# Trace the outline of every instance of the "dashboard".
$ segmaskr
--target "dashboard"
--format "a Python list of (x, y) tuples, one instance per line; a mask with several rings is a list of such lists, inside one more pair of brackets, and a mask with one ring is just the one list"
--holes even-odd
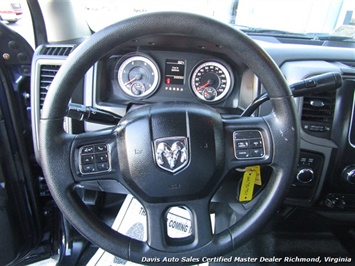
[[(186, 54), (181, 54), (181, 59), (176, 59), (176, 55), (161, 52), (156, 58), (160, 59), (159, 65), (149, 55), (137, 53), (126, 55), (118, 61), (113, 72), (114, 76), (112, 83), (114, 91), (123, 92), (127, 96), (133, 100), (148, 98), (149, 96), (153, 96), (156, 92), (161, 95), (163, 94), (161, 90), (171, 92), (181, 93), (182, 99), (188, 99), (190, 95), (183, 93), (191, 88), (194, 96), (204, 102), (215, 102), (223, 100), (231, 91), (233, 83), (230, 67), (225, 63), (218, 60), (202, 60), (192, 69), (186, 58), (191, 58), (191, 61), (197, 61), (197, 56), (190, 56)], [(175, 59), (168, 59), (170, 55)], [(120, 93), (119, 92), (118, 97), (123, 98)], [(163, 63), (163, 69), (160, 68)]]
[(141, 104), (158, 102), (179, 101), (204, 103), (218, 108), (237, 108), (239, 96), (241, 80), (243, 69), (222, 57), (206, 53), (191, 53), (182, 51), (148, 50), (142, 51), (136, 51), (123, 54), (114, 54), (98, 63), (97, 67), (98, 87), (96, 90), (97, 101), (109, 105)]
[[(123, 116), (131, 109), (146, 104), (164, 102), (189, 102), (207, 104), (222, 114), (240, 115), (253, 100), (266, 90), (257, 78), (243, 62), (226, 49), (196, 38), (170, 36), (147, 36), (114, 48), (88, 71), (77, 89), (77, 93), (72, 97), (74, 102), (108, 111)], [(355, 58), (354, 49), (294, 43), (272, 37), (259, 37), (254, 38), (261, 47), (267, 51), (279, 67), (290, 84), (309, 77), (329, 72), (339, 72), (343, 78), (343, 86), (336, 91), (303, 97), (295, 99), (301, 125), (301, 153), (292, 185), (284, 204), (295, 206), (310, 207), (316, 206), (329, 209), (348, 210), (355, 210), (355, 120), (354, 116), (355, 96)], [(37, 77), (32, 83), (33, 95), (38, 95), (38, 99), (31, 102), (34, 109), (33, 126), (37, 130), (44, 86), (53, 79), (60, 66), (66, 60), (66, 55), (51, 54), (47, 51), (60, 45), (46, 45), (37, 49), (33, 62), (33, 77)], [(74, 132), (97, 130), (108, 126), (84, 122), (79, 122), (66, 119), (65, 126), (67, 131)], [(268, 115), (272, 106), (266, 102), (252, 115), (259, 116)], [(73, 49), (80, 43), (73, 42), (61, 45)], [(39, 141), (34, 136), (35, 147)]]

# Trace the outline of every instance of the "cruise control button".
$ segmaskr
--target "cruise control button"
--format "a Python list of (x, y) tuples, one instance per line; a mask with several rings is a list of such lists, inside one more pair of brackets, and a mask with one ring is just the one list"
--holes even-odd
[(92, 164), (94, 161), (94, 155), (81, 155), (81, 164)]
[(93, 153), (94, 151), (94, 146), (86, 146), (82, 148), (81, 153), (84, 154), (89, 153)]
[(242, 141), (237, 141), (236, 144), (236, 148), (239, 149), (248, 149), (249, 147), (249, 142), (248, 140), (244, 140)]
[(107, 162), (108, 160), (108, 154), (106, 153), (100, 153), (95, 155), (96, 159), (96, 162)]
[(85, 164), (87, 165), (82, 165), (82, 172), (85, 173), (91, 173), (96, 172), (96, 168), (94, 164)]
[(105, 162), (101, 163), (97, 163), (97, 167), (98, 171), (107, 171), (109, 168), (109, 164), (108, 162)]
[(263, 143), (261, 139), (258, 139), (254, 140), (250, 140), (250, 147), (253, 148), (259, 148), (263, 147)]
[(253, 149), (251, 150), (250, 151), (250, 156), (253, 158), (260, 158), (264, 156), (263, 149)]
[(107, 145), (106, 144), (102, 144), (100, 145), (95, 145), (95, 152), (103, 152), (107, 151)]
[(236, 154), (237, 159), (243, 159), (248, 158), (250, 157), (249, 152), (249, 150), (238, 150), (237, 149)]

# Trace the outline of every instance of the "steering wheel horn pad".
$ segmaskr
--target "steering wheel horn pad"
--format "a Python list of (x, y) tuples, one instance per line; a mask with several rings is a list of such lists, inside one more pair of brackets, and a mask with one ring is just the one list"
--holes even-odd
[(167, 201), (177, 197), (181, 199), (200, 198), (211, 194), (221, 178), (224, 168), (224, 150), (223, 127), (221, 116), (213, 109), (203, 105), (191, 104), (167, 103), (141, 107), (128, 113), (120, 122), (116, 130), (121, 174), (124, 182), (147, 202), (152, 202), (162, 200)]

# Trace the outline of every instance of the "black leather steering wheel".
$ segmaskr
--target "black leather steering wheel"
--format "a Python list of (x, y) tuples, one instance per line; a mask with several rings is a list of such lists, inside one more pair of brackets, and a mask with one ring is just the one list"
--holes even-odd
[[(70, 223), (86, 238), (105, 250), (119, 257), (139, 263), (143, 256), (149, 258), (169, 256), (180, 257), (211, 257), (226, 254), (250, 239), (275, 212), (282, 201), (290, 184), (298, 157), (299, 145), (299, 126), (291, 93), (280, 71), (271, 58), (256, 43), (243, 33), (231, 27), (205, 17), (184, 13), (162, 12), (142, 15), (119, 22), (96, 33), (83, 43), (70, 55), (57, 74), (46, 97), (40, 122), (40, 140), (41, 162), (45, 177), (51, 193), (58, 206)], [(207, 40), (228, 50), (232, 56), (240, 58), (258, 77), (267, 90), (273, 107), (272, 114), (263, 117), (233, 118), (224, 118), (212, 108), (201, 104), (177, 103), (164, 103), (148, 105), (129, 112), (114, 129), (75, 135), (65, 133), (63, 129), (63, 121), (69, 101), (74, 89), (87, 70), (106, 54), (119, 45), (144, 36), (157, 34), (192, 36)], [(99, 182), (106, 179), (118, 181), (139, 200), (146, 209), (148, 225), (148, 240), (144, 242), (132, 239), (116, 232), (106, 225), (87, 209), (73, 189), (85, 181)], [(217, 234), (212, 234), (208, 208), (211, 198), (220, 186), (227, 173), (232, 169), (251, 165), (270, 165), (273, 171), (269, 181), (260, 197), (250, 211), (234, 225)], [(183, 206), (191, 212), (193, 228), (191, 237), (176, 241), (168, 237), (166, 231), (166, 210), (173, 206)], [(83, 147), (95, 148), (94, 144), (105, 145), (110, 160), (109, 171), (84, 175), (80, 173), (79, 154)], [(186, 149), (187, 157), (179, 170), (173, 173), (158, 166), (157, 147), (160, 142), (170, 146), (176, 142)], [(244, 138), (257, 135), (262, 141), (264, 151), (261, 157), (237, 159), (234, 153), (234, 140), (239, 133)]]

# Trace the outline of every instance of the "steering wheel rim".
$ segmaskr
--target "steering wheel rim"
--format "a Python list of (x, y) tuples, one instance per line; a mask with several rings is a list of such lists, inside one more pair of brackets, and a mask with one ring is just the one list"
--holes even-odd
[[(191, 250), (183, 250), (173, 255), (179, 257), (210, 257), (224, 254), (246, 242), (268, 219), (278, 208), (291, 182), (299, 151), (299, 123), (291, 93), (279, 69), (267, 53), (245, 34), (233, 28), (206, 17), (190, 14), (170, 12), (159, 12), (161, 13), (146, 14), (122, 21), (108, 27), (96, 33), (79, 46), (75, 50), (61, 67), (54, 79), (45, 101), (40, 122), (40, 138), (41, 164), (50, 191), (59, 208), (72, 225), (85, 237), (105, 250), (119, 257), (139, 263), (142, 256), (149, 257), (163, 257), (172, 253), (150, 247), (148, 243), (131, 239), (112, 230), (89, 211), (73, 191), (76, 181), (73, 175), (73, 162), (67, 157), (73, 150), (73, 143), (80, 137), (63, 132), (63, 121), (70, 98), (76, 85), (91, 66), (115, 47), (143, 36), (159, 34), (173, 34), (190, 36), (205, 39), (227, 49), (242, 60), (258, 77), (267, 90), (274, 110), (271, 115), (258, 119), (258, 123), (270, 133), (270, 162), (272, 161), (273, 173), (265, 189), (263, 194), (251, 210), (238, 222), (226, 230), (212, 237), (209, 242), (195, 247)], [(234, 120), (223, 120), (224, 131), (228, 131), (228, 126), (238, 123)], [(248, 120), (242, 120), (247, 124), (237, 124), (241, 128), (250, 126)], [(255, 117), (251, 123), (255, 124)]]

